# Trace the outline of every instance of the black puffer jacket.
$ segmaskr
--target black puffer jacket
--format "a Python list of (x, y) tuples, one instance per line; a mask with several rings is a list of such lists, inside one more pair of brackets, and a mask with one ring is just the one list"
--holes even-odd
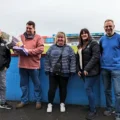
[(90, 40), (88, 44), (82, 51), (82, 62), (83, 70), (80, 68), (79, 56), (78, 51), (76, 56), (77, 62), (77, 72), (79, 71), (84, 71), (84, 70), (88, 72), (88, 75), (86, 76), (94, 76), (99, 74), (100, 72), (100, 47), (98, 43), (96, 43), (98, 42), (94, 40)]
[(8, 48), (7, 50), (6, 43), (3, 39), (2, 41), (2, 38), (0, 38), (0, 70), (3, 70), (5, 67), (8, 68), (11, 60), (11, 56), (10, 51)]

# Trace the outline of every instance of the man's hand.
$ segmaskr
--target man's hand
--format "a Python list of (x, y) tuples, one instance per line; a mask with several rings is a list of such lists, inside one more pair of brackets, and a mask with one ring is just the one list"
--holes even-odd
[(28, 51), (28, 49), (24, 48), (27, 53)]

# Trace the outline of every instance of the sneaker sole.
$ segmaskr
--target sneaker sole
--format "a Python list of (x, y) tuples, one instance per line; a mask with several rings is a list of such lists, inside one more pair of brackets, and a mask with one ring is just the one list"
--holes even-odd
[(8, 110), (13, 108), (9, 108), (0, 106), (1, 109), (8, 109)]
[(65, 111), (59, 111), (62, 113), (67, 112)]
[(49, 111), (48, 110), (45, 112), (49, 113), (53, 112), (51, 111), (53, 110)]
[(61, 110), (59, 111), (63, 113), (64, 112), (66, 112), (66, 110), (62, 111)]
[(53, 111), (47, 111), (47, 113), (51, 113)]
[(86, 120), (92, 120), (96, 118), (98, 116), (95, 116), (91, 118), (86, 118)]

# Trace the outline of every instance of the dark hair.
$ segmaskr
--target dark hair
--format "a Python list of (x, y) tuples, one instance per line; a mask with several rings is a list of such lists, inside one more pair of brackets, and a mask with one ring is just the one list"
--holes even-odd
[(35, 23), (33, 21), (29, 21), (25, 24), (28, 25), (32, 25), (34, 29), (35, 27)]
[(88, 40), (91, 40), (92, 38), (88, 29), (86, 28), (82, 28), (84, 29), (81, 29), (79, 36), (79, 41), (78, 48), (82, 47), (83, 45), (83, 41), (81, 36), (84, 32), (88, 34)]

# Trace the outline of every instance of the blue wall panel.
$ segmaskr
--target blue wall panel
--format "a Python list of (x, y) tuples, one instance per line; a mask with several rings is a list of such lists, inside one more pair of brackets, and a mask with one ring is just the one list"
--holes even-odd
[[(7, 92), (6, 96), (8, 100), (20, 100), (21, 94), (20, 83), (20, 79), (18, 65), (18, 57), (12, 57), (11, 63), (10, 67), (7, 72)], [(88, 101), (85, 90), (84, 89), (84, 84), (83, 80), (82, 80), (76, 75), (72, 77), (71, 77), (68, 84), (68, 97), (67, 95), (66, 103), (70, 104), (74, 104), (87, 105), (88, 103)], [(45, 102), (47, 102), (48, 99), (47, 95), (49, 85), (48, 87), (48, 85), (49, 81), (48, 76), (45, 75), (44, 70), (44, 57), (42, 57), (41, 62), (40, 78), (42, 91), (42, 100)], [(104, 94), (103, 85), (102, 81), (100, 77), (98, 77), (98, 79), (96, 83), (94, 88), (96, 101), (96, 105), (101, 106), (105, 106), (105, 99)], [(34, 88), (31, 80), (30, 79), (29, 88), (29, 99), (30, 101), (34, 101), (35, 100), (34, 95)], [(57, 89), (57, 90), (54, 102), (57, 103), (59, 103), (59, 89)], [(113, 99), (114, 101), (114, 96)]]

